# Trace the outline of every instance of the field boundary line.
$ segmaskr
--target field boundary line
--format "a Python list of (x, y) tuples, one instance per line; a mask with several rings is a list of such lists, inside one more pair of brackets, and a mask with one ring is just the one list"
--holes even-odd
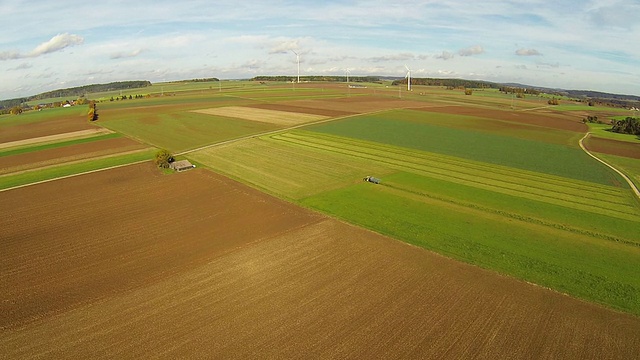
[(579, 141), (579, 145), (583, 151), (591, 157), (613, 170), (625, 179), (626, 183), (627, 182), (637, 198), (640, 199), (640, 191), (627, 175), (626, 175), (616, 168), (610, 164), (601, 159), (594, 155), (584, 146), (583, 141), (584, 140), (591, 135), (591, 132), (587, 132)]
[(29, 186), (40, 184), (72, 177), (98, 172), (113, 169), (131, 165), (133, 165), (151, 161), (151, 159), (144, 159), (146, 160), (141, 160), (129, 163), (111, 166), (109, 167), (91, 170), (79, 173), (71, 174), (40, 181), (19, 185), (4, 189), (0, 189), (0, 193), (1, 192), (12, 190)]
[(272, 135), (308, 126), (320, 124), (333, 121), (336, 121), (352, 117), (370, 115), (399, 109), (397, 108), (390, 109), (384, 109), (371, 112), (346, 115), (317, 121), (300, 124), (280, 129), (272, 130), (256, 134), (248, 135), (242, 137), (231, 139), (216, 143), (207, 145), (197, 148), (177, 153), (174, 155), (179, 156), (206, 149), (223, 145), (256, 137)]

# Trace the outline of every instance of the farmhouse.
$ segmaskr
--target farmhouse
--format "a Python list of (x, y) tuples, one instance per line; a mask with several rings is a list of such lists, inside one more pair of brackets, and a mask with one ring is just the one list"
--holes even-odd
[(170, 168), (180, 172), (181, 171), (189, 170), (190, 169), (195, 168), (195, 165), (191, 164), (188, 160), (179, 160), (181, 161), (176, 161), (172, 162), (169, 166)]

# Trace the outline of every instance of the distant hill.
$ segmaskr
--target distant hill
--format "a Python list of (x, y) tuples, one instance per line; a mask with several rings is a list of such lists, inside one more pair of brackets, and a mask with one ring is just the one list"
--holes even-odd
[(4, 100), (0, 101), (0, 109), (5, 108), (10, 108), (15, 106), (19, 106), (25, 103), (50, 98), (68, 98), (70, 101), (86, 95), (88, 93), (103, 92), (108, 91), (121, 90), (146, 87), (151, 85), (151, 81), (121, 81), (119, 82), (113, 82), (105, 84), (94, 84), (62, 89), (55, 90), (28, 97)]
[[(346, 75), (334, 76), (321, 75), (319, 76), (310, 76), (306, 75), (304, 76), (300, 76), (300, 81), (307, 82), (305, 81), (322, 82), (341, 82), (346, 81)], [(257, 76), (251, 79), (253, 81), (277, 81), (281, 82), (283, 81), (290, 82), (298, 79), (296, 76)], [(350, 82), (366, 82), (373, 83), (380, 82), (380, 78), (376, 76), (351, 76), (350, 74), (349, 79)]]

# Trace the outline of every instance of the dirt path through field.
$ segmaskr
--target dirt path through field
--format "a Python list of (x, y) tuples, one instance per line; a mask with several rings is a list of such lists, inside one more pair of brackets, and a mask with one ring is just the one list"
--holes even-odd
[(582, 150), (590, 156), (599, 162), (605, 165), (617, 173), (624, 178), (629, 185), (634, 194), (640, 199), (640, 191), (632, 181), (623, 173), (613, 166), (603, 160), (602, 160), (594, 155), (585, 147), (583, 143), (585, 139), (591, 135), (589, 131), (580, 139), (579, 144)]

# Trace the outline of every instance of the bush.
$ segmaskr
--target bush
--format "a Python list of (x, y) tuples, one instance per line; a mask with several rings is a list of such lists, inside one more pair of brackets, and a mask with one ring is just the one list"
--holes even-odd
[(169, 151), (165, 149), (162, 149), (157, 152), (155, 156), (154, 162), (158, 167), (163, 168), (169, 168), (170, 163), (170, 159), (174, 158), (173, 157)]

